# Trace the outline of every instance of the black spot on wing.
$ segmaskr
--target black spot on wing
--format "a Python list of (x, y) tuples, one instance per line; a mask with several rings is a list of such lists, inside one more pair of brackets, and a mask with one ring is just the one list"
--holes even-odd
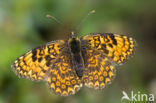
[(102, 49), (106, 55), (107, 54), (109, 53), (109, 52), (106, 47), (106, 44), (102, 44)]
[(109, 47), (113, 48), (113, 45), (112, 44), (108, 44)]
[(114, 45), (117, 45), (117, 42), (114, 36), (114, 34), (110, 33), (109, 35), (112, 40)]
[(33, 62), (35, 62), (37, 58), (36, 56), (37, 52), (37, 50), (35, 49), (33, 50), (32, 51), (32, 55), (33, 53), (32, 58)]
[(38, 60), (38, 62), (41, 62), (43, 58), (41, 56)]

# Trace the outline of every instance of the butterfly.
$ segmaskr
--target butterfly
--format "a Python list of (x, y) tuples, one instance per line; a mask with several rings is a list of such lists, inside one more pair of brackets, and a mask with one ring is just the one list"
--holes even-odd
[(123, 63), (130, 57), (131, 57), (135, 50), (136, 43), (134, 39), (130, 37), (123, 35), (116, 34), (110, 33), (92, 33), (88, 35), (83, 36), (79, 38), (77, 36), (74, 32), (71, 32), (71, 36), (66, 40), (59, 40), (50, 42), (31, 50), (23, 55), (16, 59), (12, 65), (13, 70), (18, 76), (22, 78), (26, 78), (35, 81), (46, 81), (49, 87), (55, 94), (63, 96), (73, 95), (84, 85), (90, 88), (99, 89), (103, 88), (112, 81), (115, 76), (116, 68), (115, 70), (115, 65), (119, 65)]

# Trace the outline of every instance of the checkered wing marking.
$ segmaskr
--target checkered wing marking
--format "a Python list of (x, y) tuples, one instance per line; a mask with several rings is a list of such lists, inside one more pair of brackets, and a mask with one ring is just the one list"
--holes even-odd
[(61, 56), (56, 60), (51, 69), (50, 72), (49, 76), (47, 80), (48, 85), (52, 91), (53, 92), (58, 95), (65, 96), (72, 95), (76, 93), (82, 86), (81, 80), (79, 78), (76, 74), (75, 70), (71, 67), (73, 67), (72, 64), (72, 59), (70, 53), (67, 53), (63, 52)]
[(84, 52), (85, 67), (83, 77), (83, 81), (86, 86), (90, 88), (99, 89), (100, 89), (104, 88), (107, 84), (111, 83), (111, 82), (115, 76), (115, 69), (114, 67), (107, 57), (101, 55), (101, 54), (94, 50), (90, 49), (86, 47), (86, 50)]
[(13, 70), (19, 77), (23, 78), (27, 78), (31, 80), (35, 80), (36, 81), (45, 79), (51, 65), (55, 60), (60, 53), (64, 45), (64, 41), (63, 40), (59, 40), (59, 41), (50, 42), (42, 46), (41, 46), (29, 51), (29, 52), (16, 59), (14, 63), (12, 65)]
[(133, 53), (136, 45), (135, 40), (130, 37), (129, 37), (122, 35), (115, 34), (109, 33), (98, 33), (100, 34), (95, 34), (87, 35), (82, 37), (81, 40), (85, 45), (90, 47), (90, 48), (98, 50), (102, 54), (106, 56), (112, 61), (117, 64), (120, 64), (126, 61), (128, 57), (130, 57)]

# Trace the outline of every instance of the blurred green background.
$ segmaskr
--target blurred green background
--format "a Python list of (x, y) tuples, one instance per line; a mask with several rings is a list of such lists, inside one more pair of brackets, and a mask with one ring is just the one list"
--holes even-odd
[[(156, 27), (156, 0), (0, 0), (0, 103), (121, 103), (122, 92), (123, 90), (129, 95), (132, 90), (137, 93), (139, 91), (144, 94), (149, 94), (151, 93), (156, 95)], [(45, 84), (45, 82), (35, 82), (25, 79), (20, 79), (12, 70), (11, 65), (16, 58), (22, 55), (22, 54), (35, 47), (50, 41), (60, 39), (66, 39), (71, 31), (80, 23), (82, 19), (89, 11), (95, 9), (96, 13), (91, 15), (80, 27), (77, 33), (81, 36), (91, 33), (103, 32), (101, 33), (109, 32), (128, 35), (136, 39), (138, 45), (134, 56), (125, 63), (124, 65), (116, 67), (117, 68), (116, 77), (113, 82), (104, 89), (100, 90), (95, 90), (84, 87), (77, 93), (73, 96), (65, 97), (56, 96), (55, 94), (50, 92), (49, 88)], [(62, 22), (63, 22), (63, 25), (59, 25), (56, 21), (46, 18), (46, 13), (54, 16)], [(130, 101), (124, 100), (123, 103), (131, 103)], [(137, 103), (143, 103), (142, 101)]]

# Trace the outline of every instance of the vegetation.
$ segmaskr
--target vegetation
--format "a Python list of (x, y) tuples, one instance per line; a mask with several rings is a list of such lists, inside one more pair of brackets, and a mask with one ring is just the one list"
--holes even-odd
[[(132, 90), (137, 92), (140, 91), (144, 94), (155, 93), (156, 95), (156, 63), (155, 65), (156, 57), (156, 43), (155, 39), (156, 31), (156, 5), (155, 7), (156, 1), (154, 0), (109, 0), (0, 0), (0, 103), (120, 103), (122, 96), (123, 89), (129, 95)], [(25, 79), (19, 79), (12, 70), (11, 65), (16, 58), (22, 55), (22, 54), (35, 47), (50, 41), (60, 39), (66, 39), (75, 28), (80, 23), (82, 19), (89, 11), (95, 9), (96, 13), (91, 15), (80, 27), (79, 31), (76, 31), (79, 36), (85, 35), (90, 33), (103, 32), (109, 32), (128, 35), (136, 39), (138, 45), (134, 56), (125, 63), (124, 65), (115, 67), (117, 68), (116, 77), (113, 82), (104, 89), (100, 90), (95, 90), (84, 87), (77, 93), (73, 96), (65, 97), (56, 96), (55, 94), (51, 93), (45, 84), (45, 82), (35, 82)], [(55, 21), (45, 17), (48, 14), (54, 16), (61, 21), (64, 25), (60, 25)], [(129, 101), (125, 100), (124, 103), (130, 103)]]

